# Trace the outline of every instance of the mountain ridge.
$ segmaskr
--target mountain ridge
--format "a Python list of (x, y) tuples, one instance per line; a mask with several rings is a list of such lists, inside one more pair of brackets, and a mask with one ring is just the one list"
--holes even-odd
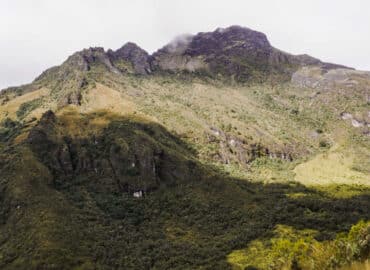
[[(154, 74), (159, 71), (167, 71), (171, 72), (186, 71), (191, 73), (199, 71), (204, 72), (211, 76), (224, 75), (229, 77), (233, 74), (237, 74), (237, 81), (244, 82), (254, 78), (246, 66), (251, 65), (253, 69), (260, 68), (262, 73), (289, 73), (290, 75), (300, 67), (305, 66), (320, 66), (326, 70), (338, 68), (353, 69), (342, 65), (323, 62), (307, 54), (293, 55), (272, 47), (265, 34), (253, 30), (249, 28), (234, 25), (226, 28), (219, 28), (211, 32), (200, 32), (194, 35), (181, 36), (151, 54), (146, 51), (133, 42), (128, 42), (116, 50), (108, 49), (106, 50), (102, 47), (92, 47), (75, 52), (60, 65), (49, 68), (33, 81), (37, 81), (50, 72), (67, 63), (82, 71), (87, 71), (90, 65), (97, 62), (103, 63), (109, 71), (114, 73), (127, 72), (139, 75), (145, 75)], [(245, 59), (246, 63), (238, 63), (235, 58)], [(285, 68), (278, 69), (282, 65), (289, 65)], [(14, 88), (9, 87), (1, 91)], [(268, 70), (271, 65), (273, 70)], [(181, 50), (179, 45), (184, 46)]]

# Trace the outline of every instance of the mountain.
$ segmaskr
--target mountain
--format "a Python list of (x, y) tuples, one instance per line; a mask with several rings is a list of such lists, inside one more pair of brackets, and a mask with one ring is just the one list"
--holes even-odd
[(370, 252), (370, 72), (358, 71), (341, 65), (326, 63), (307, 55), (291, 55), (273, 47), (263, 33), (239, 26), (233, 26), (211, 32), (180, 36), (151, 55), (130, 41), (116, 51), (93, 47), (76, 52), (60, 65), (46, 70), (30, 84), (6, 89), (0, 92), (0, 269), (337, 269), (358, 260), (365, 268)]
[(177, 38), (171, 43), (154, 53), (152, 63), (153, 69), (176, 71), (183, 70), (191, 72), (202, 71), (210, 74), (214, 76), (222, 75), (234, 78), (239, 81), (247, 81), (253, 79), (258, 79), (263, 80), (270, 75), (284, 75), (286, 79), (296, 70), (301, 66), (310, 65), (315, 65), (330, 68), (337, 68), (341, 66), (323, 63), (319, 60), (307, 55), (300, 55), (296, 56), (285, 53), (272, 47), (269, 42), (266, 36), (262, 33), (238, 26), (232, 26), (225, 29), (220, 28), (213, 32), (199, 33), (194, 36), (186, 36)]

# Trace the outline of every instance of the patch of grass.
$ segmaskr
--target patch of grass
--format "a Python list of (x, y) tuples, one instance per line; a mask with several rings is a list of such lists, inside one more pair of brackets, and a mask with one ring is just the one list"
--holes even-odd
[(369, 175), (352, 169), (353, 160), (354, 154), (352, 149), (343, 150), (338, 146), (333, 146), (331, 149), (324, 153), (318, 155), (306, 162), (300, 164), (293, 170), (296, 173), (295, 180), (308, 185), (348, 184), (359, 184), (368, 185), (370, 180)]

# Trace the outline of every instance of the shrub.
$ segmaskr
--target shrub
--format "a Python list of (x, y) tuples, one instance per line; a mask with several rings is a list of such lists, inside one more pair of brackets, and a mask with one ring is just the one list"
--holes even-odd
[(322, 148), (326, 148), (330, 146), (330, 144), (326, 141), (325, 140), (321, 140), (319, 143), (319, 146)]
[(28, 102), (26, 102), (21, 105), (16, 113), (16, 114), (19, 119), (23, 119), (25, 117), (32, 111), (39, 107), (41, 104), (43, 99), (42, 98), (38, 98)]

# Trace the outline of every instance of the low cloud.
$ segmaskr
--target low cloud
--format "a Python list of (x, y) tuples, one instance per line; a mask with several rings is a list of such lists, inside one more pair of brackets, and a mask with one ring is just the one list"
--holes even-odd
[(167, 50), (172, 53), (180, 53), (184, 52), (192, 40), (193, 39), (193, 35), (189, 34), (182, 34), (184, 35), (180, 35), (173, 39), (166, 47)]

